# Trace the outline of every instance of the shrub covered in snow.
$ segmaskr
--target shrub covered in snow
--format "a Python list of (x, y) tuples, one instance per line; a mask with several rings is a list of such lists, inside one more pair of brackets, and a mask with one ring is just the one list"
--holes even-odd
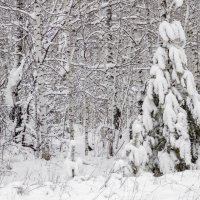
[(133, 139), (126, 145), (122, 153), (122, 156), (125, 160), (127, 164), (126, 166), (122, 166), (127, 170), (123, 172), (125, 173), (127, 171), (131, 172), (137, 175), (144, 169), (147, 162), (147, 154), (146, 150), (143, 145), (143, 141), (145, 134), (144, 128), (141, 120), (142, 120), (141, 116), (139, 116), (137, 120), (133, 123), (132, 131), (133, 135)]

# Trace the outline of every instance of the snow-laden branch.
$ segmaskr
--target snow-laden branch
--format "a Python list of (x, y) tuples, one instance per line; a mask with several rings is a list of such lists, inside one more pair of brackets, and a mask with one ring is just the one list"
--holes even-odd
[(6, 104), (12, 107), (14, 105), (13, 94), (15, 90), (15, 89), (20, 81), (21, 81), (22, 77), (24, 65), (25, 65), (26, 58), (25, 56), (23, 60), (22, 60), (21, 64), (17, 69), (15, 68), (11, 70), (8, 78), (8, 82), (6, 90), (6, 95), (5, 93), (6, 99)]
[(25, 11), (24, 10), (9, 6), (4, 6), (0, 5), (0, 8), (7, 10), (20, 12), (20, 13), (24, 14), (28, 16), (32, 19), (35, 20), (35, 16), (34, 13), (31, 14)]

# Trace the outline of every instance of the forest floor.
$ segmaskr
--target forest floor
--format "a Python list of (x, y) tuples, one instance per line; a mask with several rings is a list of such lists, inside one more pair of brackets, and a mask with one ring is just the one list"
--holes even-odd
[[(49, 161), (42, 160), (34, 158), (31, 153), (27, 155), (27, 148), (24, 152), (19, 152), (12, 148), (12, 152), (8, 155), (5, 156), (4, 163), (0, 164), (0, 200), (200, 200), (200, 171), (188, 171), (165, 175), (161, 177), (154, 177), (152, 173), (143, 172), (139, 177), (126, 177), (121, 173), (114, 173), (113, 170), (117, 157), (110, 159), (106, 158), (106, 153), (96, 150), (96, 155), (92, 151), (88, 157), (84, 157), (84, 138), (82, 132), (77, 130), (76, 145), (76, 157), (82, 157), (83, 163), (79, 175), (74, 178), (69, 178), (66, 168), (65, 154), (58, 153)], [(120, 152), (118, 156), (120, 159)]]
[(74, 178), (67, 178), (65, 171), (65, 166), (62, 161), (62, 159), (54, 159), (50, 161), (35, 160), (12, 163), (11, 169), (1, 174), (0, 195), (0, 200), (200, 200), (200, 171), (187, 171), (180, 173), (170, 174), (156, 178), (150, 173), (143, 173), (137, 177), (125, 177), (121, 174), (111, 173), (111, 167), (115, 160), (99, 158), (95, 159), (92, 159), (88, 159), (86, 164), (83, 167), (82, 173), (78, 176)]

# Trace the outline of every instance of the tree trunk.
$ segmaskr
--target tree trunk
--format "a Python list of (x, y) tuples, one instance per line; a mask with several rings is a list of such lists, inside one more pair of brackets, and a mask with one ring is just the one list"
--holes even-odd
[(85, 120), (85, 125), (84, 123), (85, 129), (85, 155), (88, 156), (89, 148), (89, 141), (88, 136), (89, 132), (88, 134), (89, 122), (89, 103), (87, 98), (85, 94), (85, 114), (84, 112), (85, 118), (84, 116)]
[(36, 100), (35, 108), (36, 112), (36, 129), (38, 144), (38, 151), (42, 150), (41, 154), (41, 158), (48, 160), (50, 159), (50, 158), (47, 133), (46, 114), (46, 100), (44, 96), (45, 89), (44, 86), (45, 83), (44, 78), (43, 55), (42, 57), (42, 36), (41, 31), (42, 27), (41, 12), (41, 7), (38, 1), (39, 0), (35, 0), (34, 4), (35, 18), (36, 16), (35, 23), (34, 31), (35, 41), (35, 62), (36, 68), (35, 66), (36, 72), (35, 70), (36, 76), (35, 74), (36, 82), (36, 86), (35, 90)]
[[(14, 122), (14, 141), (16, 142), (20, 142), (18, 137), (21, 134), (22, 130), (22, 128), (21, 130), (23, 120), (22, 117), (22, 107), (21, 105), (19, 93), (20, 89), (21, 80), (20, 80), (15, 87), (12, 92), (13, 106), (11, 109), (10, 115), (10, 119)], [(17, 27), (16, 30), (16, 37), (17, 39), (15, 47), (15, 60), (14, 67), (16, 71), (21, 65), (23, 49), (22, 44), (23, 46), (23, 31), (21, 27)], [(16, 17), (19, 24), (21, 25), (23, 19), (21, 13), (17, 12), (16, 13)], [(19, 9), (22, 9), (23, 5), (23, 1), (21, 0), (17, 0), (16, 3), (17, 5), (15, 6)]]

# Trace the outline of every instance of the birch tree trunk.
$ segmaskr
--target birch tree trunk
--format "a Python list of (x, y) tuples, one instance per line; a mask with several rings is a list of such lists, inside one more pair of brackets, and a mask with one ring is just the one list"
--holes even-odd
[(84, 106), (84, 111), (85, 109), (84, 115), (84, 119), (85, 123), (84, 121), (85, 133), (85, 156), (88, 156), (89, 148), (89, 141), (88, 137), (89, 131), (88, 133), (89, 123), (89, 102), (87, 98), (87, 96), (85, 93)]
[(108, 154), (109, 156), (113, 156), (113, 147), (114, 137), (113, 118), (113, 113), (114, 109), (113, 105), (114, 101), (113, 102), (114, 88), (115, 76), (114, 74), (115, 70), (113, 64), (114, 66), (113, 51), (113, 37), (111, 32), (112, 24), (112, 7), (110, 4), (110, 0), (107, 0), (106, 17), (106, 25), (107, 35), (106, 54), (107, 73), (106, 78), (107, 76), (107, 92), (108, 96), (107, 105), (108, 112), (107, 119), (108, 131), (107, 129), (108, 147)]
[[(68, 53), (67, 53), (69, 69), (68, 78), (69, 84), (68, 101), (69, 103), (68, 108), (69, 106), (68, 113), (69, 124), (70, 142), (70, 150), (69, 150), (71, 154), (70, 156), (70, 160), (73, 162), (75, 162), (75, 143), (74, 126), (74, 112), (73, 91), (74, 93), (73, 86), (74, 85), (73, 83), (74, 69), (72, 64), (73, 56), (74, 58), (75, 45), (75, 41), (74, 41), (76, 36), (75, 35), (75, 30), (71, 30), (71, 31), (69, 34)], [(72, 170), (72, 177), (76, 176), (75, 175), (75, 172), (73, 168)]]
[(35, 18), (34, 36), (35, 42), (35, 62), (36, 68), (35, 66), (36, 77), (35, 75), (36, 81), (36, 86), (35, 90), (36, 99), (35, 97), (36, 104), (35, 102), (36, 122), (36, 129), (38, 144), (38, 151), (42, 150), (41, 154), (41, 158), (48, 160), (50, 159), (49, 149), (48, 142), (47, 134), (46, 113), (46, 100), (44, 96), (45, 89), (44, 84), (45, 84), (44, 75), (43, 59), (42, 50), (42, 36), (41, 32), (42, 28), (41, 11), (41, 6), (38, 1), (39, 0), (35, 0), (34, 4)]

